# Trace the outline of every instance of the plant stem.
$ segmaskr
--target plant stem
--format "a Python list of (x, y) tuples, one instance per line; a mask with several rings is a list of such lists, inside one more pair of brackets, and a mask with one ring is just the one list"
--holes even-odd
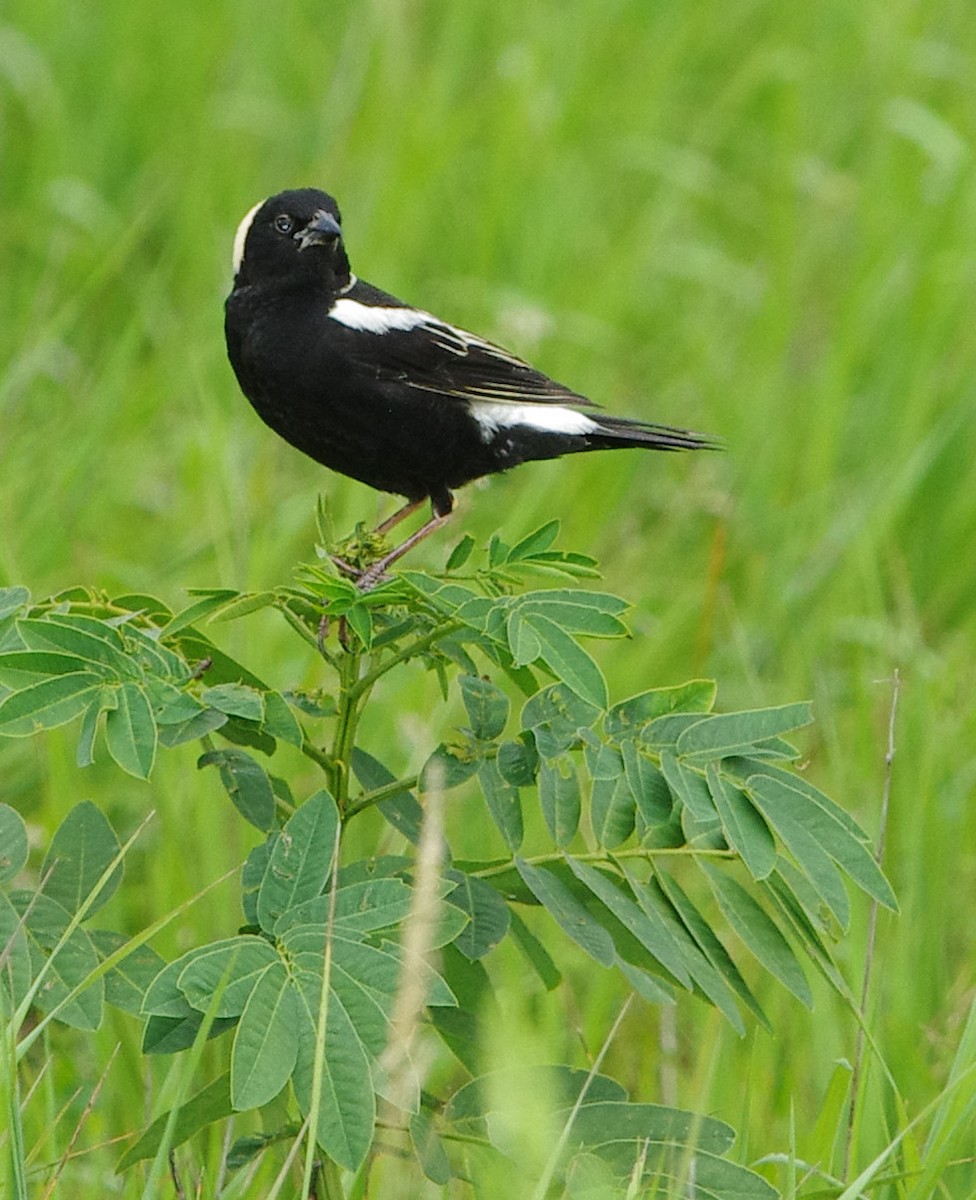
[[(736, 851), (721, 849), (698, 849), (686, 846), (681, 847), (661, 848), (638, 847), (613, 852), (601, 851), (579, 853), (571, 855), (575, 861), (594, 862), (612, 866), (616, 860), (623, 859), (649, 860), (658, 857), (676, 857), (687, 856), (732, 859), (736, 858)], [(485, 868), (467, 871), (473, 876), (484, 879), (515, 869), (514, 859), (493, 863)], [(528, 857), (523, 860), (532, 866), (565, 861), (566, 855), (562, 850)], [(458, 862), (454, 865), (466, 871), (472, 864), (468, 862)]]
[(458, 619), (452, 619), (415, 640), (365, 674), (353, 686), (352, 690), (355, 700), (370, 690), (379, 679), (394, 667), (422, 653), (442, 638), (463, 627), (465, 623)]
[(417, 785), (419, 778), (417, 774), (392, 781), (362, 794), (350, 803), (346, 811), (347, 819), (404, 791), (412, 790)]
[(331, 759), (322, 763), (330, 773), (332, 790), (341, 818), (345, 819), (348, 800), (351, 763), (360, 708), (360, 699), (367, 697), (369, 689), (360, 687), (359, 670), (362, 655), (357, 651), (347, 650), (339, 662), (339, 693), (337, 701), (338, 710)]

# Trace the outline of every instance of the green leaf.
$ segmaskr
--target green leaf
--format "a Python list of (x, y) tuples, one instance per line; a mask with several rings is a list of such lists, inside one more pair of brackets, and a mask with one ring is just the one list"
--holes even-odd
[[(208, 1125), (232, 1115), (233, 1109), (230, 1097), (230, 1075), (228, 1071), (181, 1104), (172, 1129), (169, 1144), (172, 1148), (176, 1148)], [(168, 1127), (170, 1112), (165, 1112), (155, 1119), (137, 1140), (122, 1156), (115, 1170), (120, 1174), (136, 1163), (156, 1156)]]
[[(643, 1178), (655, 1186), (667, 1188), (666, 1192), (657, 1191), (659, 1195), (679, 1196), (693, 1194), (706, 1200), (777, 1200), (780, 1194), (761, 1176), (747, 1168), (701, 1149), (693, 1153), (675, 1154), (662, 1162), (661, 1143), (651, 1143), (645, 1160), (646, 1140), (624, 1138), (608, 1140), (591, 1151), (607, 1162), (617, 1179), (634, 1179), (638, 1163), (645, 1162)], [(680, 1149), (680, 1144), (665, 1142), (663, 1148), (674, 1146)], [(689, 1185), (694, 1188), (693, 1193), (688, 1192)]]
[[(748, 793), (792, 855), (798, 865), (837, 920), (842, 929), (847, 929), (850, 918), (850, 905), (843, 881), (822, 839), (818, 821), (814, 820), (811, 827), (811, 806), (803, 793), (767, 776), (751, 776), (747, 784)], [(850, 845), (856, 845), (865, 855), (870, 856), (865, 847), (848, 836), (845, 831), (844, 836)], [(834, 822), (835, 850), (839, 844), (840, 825)]]
[(157, 725), (169, 726), (181, 724), (206, 711), (193, 694), (163, 679), (152, 677), (146, 681), (144, 686)]
[(343, 614), (350, 628), (361, 644), (364, 650), (368, 651), (372, 648), (373, 640), (373, 623), (371, 614), (367, 605), (363, 603), (353, 603), (346, 608)]
[(851, 814), (827, 796), (802, 775), (760, 757), (740, 757), (734, 756), (723, 760), (722, 770), (744, 785), (752, 775), (764, 775), (779, 781), (786, 786), (801, 793), (816, 807), (821, 809), (836, 821), (857, 841), (869, 844), (870, 839)]
[(527, 619), (540, 646), (539, 657), (567, 687), (582, 699), (600, 709), (605, 709), (608, 703), (607, 685), (600, 669), (592, 658), (566, 631), (542, 613), (533, 613)]
[(53, 676), (72, 674), (92, 670), (92, 663), (78, 656), (50, 650), (13, 650), (0, 654), (0, 685), (16, 691)]
[(616, 848), (629, 838), (635, 828), (635, 804), (625, 776), (621, 775), (614, 783), (594, 780), (591, 795), (591, 823), (599, 845), (610, 850)]
[(448, 869), (444, 876), (458, 885), (450, 895), (450, 902), (469, 915), (469, 922), (454, 941), (458, 950), (468, 959), (481, 959), (504, 938), (509, 928), (509, 909), (496, 890), (482, 880), (455, 869)]
[(333, 994), (328, 1005), (324, 1047), (318, 1048), (316, 1035), (322, 978), (303, 971), (299, 978), (298, 1054), (293, 1079), (295, 1096), (302, 1116), (308, 1116), (311, 1107), (313, 1079), (316, 1055), (321, 1055), (322, 1083), (316, 1139), (324, 1151), (340, 1166), (354, 1173), (363, 1162), (372, 1142), (375, 1117), (375, 1098), (367, 1055), (343, 1004)]
[(480, 760), (476, 757), (466, 757), (463, 750), (441, 744), (434, 750), (421, 770), (417, 788), (421, 794), (433, 790), (448, 791), (468, 780), (478, 769)]
[(549, 550), (558, 536), (560, 525), (559, 520), (551, 520), (529, 534), (523, 538), (512, 547), (507, 556), (507, 562), (512, 563), (524, 560)]
[[(216, 1018), (241, 1016), (253, 990), (267, 971), (280, 961), (276, 950), (263, 937), (245, 934), (215, 942), (184, 955), (166, 970), (176, 974), (176, 985), (188, 1004), (202, 1013), (208, 1011), (216, 993), (220, 992), (219, 1002), (213, 1014)], [(157, 998), (161, 985), (157, 979), (147, 995), (146, 1004), (153, 1003), (154, 1012), (162, 1007)]]
[(171, 638), (213, 613), (218, 611), (237, 599), (242, 594), (233, 589), (213, 589), (171, 618), (163, 627), (161, 632), (164, 637)]
[(741, 1036), (745, 1033), (745, 1026), (731, 989), (713, 965), (656, 880), (652, 878), (646, 885), (639, 885), (631, 878), (631, 886), (642, 909), (666, 925), (681, 949), (686, 969), (696, 990), (718, 1008)]
[(664, 750), (660, 754), (661, 770), (674, 797), (681, 801), (695, 820), (706, 823), (717, 822), (718, 816), (714, 803), (704, 776), (678, 760), (670, 751)]
[(562, 976), (548, 952), (542, 944), (528, 928), (518, 913), (510, 909), (510, 930), (515, 943), (533, 968), (546, 989), (551, 992), (562, 982)]
[(747, 788), (775, 828), (780, 829), (771, 813), (773, 809), (787, 820), (800, 823), (857, 885), (892, 911), (897, 911), (897, 901), (891, 888), (864, 841), (863, 833), (847, 814), (816, 789), (783, 771), (749, 777)]
[[(412, 895), (411, 889), (403, 879), (392, 877), (379, 877), (340, 885), (337, 890), (335, 904), (335, 928), (346, 936), (389, 928), (399, 923), (409, 912)], [(276, 933), (280, 932), (282, 927), (280, 921), (276, 927)], [(290, 912), (300, 912), (300, 908)]]
[(148, 779), (154, 763), (157, 743), (157, 730), (150, 703), (144, 689), (135, 682), (127, 681), (112, 692), (118, 704), (106, 712), (105, 725), (105, 739), (108, 750), (115, 762), (127, 773), (141, 779)]
[(465, 674), (460, 676), (459, 682), (463, 701), (470, 722), (473, 735), (480, 740), (489, 741), (499, 737), (508, 719), (509, 703), (507, 696), (488, 679)]
[(620, 750), (628, 786), (636, 804), (637, 811), (646, 826), (655, 826), (669, 821), (673, 808), (672, 797), (666, 781), (660, 770), (640, 751), (632, 740), (626, 740), (621, 743)]
[(160, 643), (158, 630), (145, 631), (130, 623), (124, 627), (125, 652), (128, 658), (133, 661), (146, 673), (164, 677), (175, 683), (184, 684), (190, 680), (192, 673), (191, 667), (180, 655)]
[(267, 932), (272, 931), (278, 918), (291, 907), (316, 896), (322, 892), (330, 876), (339, 834), (339, 815), (334, 799), (326, 790), (320, 790), (302, 804), (289, 819), (273, 846), (269, 863), (259, 890), (257, 901), (257, 913), (262, 928)]
[(225, 714), (260, 723), (264, 718), (264, 701), (261, 693), (254, 688), (242, 683), (230, 682), (219, 684), (204, 690), (200, 698), (207, 706)]
[(567, 863), (575, 875), (660, 964), (685, 988), (691, 988), (691, 983), (680, 947), (668, 927), (653, 908), (643, 909), (604, 872), (590, 865), (567, 856)]
[(737, 787), (712, 763), (706, 768), (706, 781), (730, 846), (738, 852), (751, 875), (758, 880), (766, 878), (774, 868), (776, 860), (775, 841), (766, 823), (745, 793)]
[(807, 701), (783, 706), (726, 714), (711, 715), (685, 729), (677, 740), (677, 753), (682, 756), (705, 756), (716, 758), (746, 752), (756, 744), (813, 722), (811, 706)]
[(427, 1111), (422, 1109), (411, 1116), (409, 1126), (410, 1140), (419, 1164), (425, 1176), (437, 1185), (446, 1185), (453, 1176), (451, 1165)]
[(616, 616), (585, 601), (594, 599), (591, 593), (546, 591), (541, 593), (531, 593), (518, 599), (515, 610), (523, 618), (534, 622), (538, 615), (558, 625), (566, 634), (605, 638), (617, 638), (627, 636), (628, 632), (627, 626)]
[(99, 620), (74, 614), (50, 614), (43, 619), (26, 619), (18, 622), (17, 629), (29, 649), (61, 651), (68, 655), (87, 660), (86, 667), (107, 668), (110, 674), (123, 676), (136, 674), (133, 665), (124, 653), (124, 644), (118, 630)]
[(540, 804), (549, 833), (557, 847), (562, 848), (568, 845), (576, 835), (581, 815), (581, 801), (579, 783), (574, 765), (565, 755), (551, 762), (541, 762), (538, 775), (538, 792)]
[(30, 593), (27, 588), (20, 586), (0, 588), (0, 620), (26, 607), (30, 600)]
[(341, 1001), (368, 1055), (376, 1061), (382, 1054), (390, 1035), (390, 1017), (394, 1007), (400, 963), (393, 956), (365, 943), (338, 938), (334, 943), (334, 954), (331, 981), (332, 989)]
[(39, 731), (65, 724), (79, 716), (98, 695), (103, 682), (102, 677), (91, 671), (79, 671), (42, 680), (7, 696), (0, 704), (0, 735), (20, 737), (32, 735)]
[[(379, 803), (377, 807), (387, 821), (398, 831), (414, 844), (418, 843), (423, 815), (422, 807), (409, 789), (405, 788)], [(395, 782), (396, 776), (374, 757), (357, 747), (352, 753), (352, 769), (360, 783), (368, 792)]]
[[(94, 747), (98, 729), (99, 720), (102, 710), (101, 704), (97, 701), (89, 705), (83, 714), (76, 748), (75, 759), (76, 764), (80, 769), (94, 764)], [(111, 697), (103, 695), (103, 701)]]
[(594, 919), (561, 880), (550, 871), (530, 864), (517, 856), (515, 864), (521, 878), (536, 898), (547, 910), (563, 931), (598, 962), (605, 967), (611, 966), (615, 957), (615, 950), (611, 936)]
[[(0, 803), (0, 883), (12, 880), (26, 865), (28, 857), (28, 841), (26, 825), (18, 813), (8, 805)], [(0, 953), (4, 944), (0, 939)]]
[(475, 539), (469, 534), (465, 534), (452, 550), (448, 558), (445, 568), (446, 573), (458, 569), (468, 561), (475, 545)]
[(231, 1095), (234, 1108), (240, 1111), (259, 1107), (271, 1101), (284, 1088), (295, 1067), (298, 1051), (299, 1000), (284, 964), (279, 958), (263, 972), (249, 996), (235, 1036), (231, 1064)]
[[(751, 1010), (767, 1030), (771, 1028), (768, 1019), (731, 958), (712, 928), (674, 878), (666, 872), (660, 871), (656, 874), (657, 883), (708, 961), (731, 991)], [(701, 977), (692, 972), (696, 982), (701, 982)]]
[[(48, 1013), (57, 1008), (76, 987), (85, 985), (98, 968), (99, 958), (84, 928), (76, 927), (56, 952), (52, 953), (67, 930), (72, 914), (46, 894), (19, 890), (11, 893), (9, 898), (16, 911), (25, 918), (25, 927), (31, 951), (32, 973), (35, 979), (46, 963), (44, 983), (33, 1002), (43, 1011)], [(101, 1023), (104, 999), (104, 982), (99, 978), (90, 983), (68, 1004), (59, 1008), (57, 1019), (73, 1028), (91, 1031), (97, 1029)]]
[(224, 787), (235, 806), (248, 821), (260, 830), (267, 832), (275, 827), (275, 799), (270, 779), (261, 766), (247, 753), (238, 749), (225, 749), (206, 753), (199, 758), (197, 763), (198, 769), (212, 764), (217, 766)]
[[(106, 1000), (110, 1004), (135, 1016), (143, 1016), (143, 1002), (148, 987), (166, 964), (160, 955), (148, 945), (143, 944), (134, 948), (104, 976)], [(124, 935), (110, 930), (90, 930), (89, 935), (99, 955), (104, 959), (127, 945), (130, 940)]]
[(620, 956), (619, 955), (616, 965), (632, 989), (651, 1004), (675, 1004), (675, 995), (673, 989), (662, 980)]
[(608, 736), (618, 739), (632, 736), (657, 718), (673, 713), (705, 713), (710, 711), (714, 703), (717, 689), (713, 680), (695, 680), (675, 687), (653, 689), (624, 700), (611, 708), (605, 719), (604, 727)]
[(158, 742), (168, 748), (198, 740), (226, 725), (229, 719), (226, 715), (210, 709), (203, 709), (194, 716), (176, 725), (162, 725), (158, 730)]
[(570, 1130), (571, 1143), (594, 1146), (621, 1141), (649, 1142), (655, 1145), (666, 1144), (693, 1147), (699, 1152), (723, 1154), (732, 1146), (735, 1138), (734, 1130), (724, 1122), (699, 1114), (654, 1104), (634, 1103), (623, 1100), (590, 1100), (588, 1091), (587, 1098), (577, 1111)]
[(228, 601), (214, 611), (209, 619), (215, 623), (235, 620), (273, 605), (277, 598), (274, 591), (263, 591), (255, 593), (246, 593)]
[(639, 731), (640, 740), (656, 750), (675, 750), (678, 738), (687, 729), (700, 722), (701, 717), (695, 713), (675, 712), (656, 718)]
[(497, 760), (485, 759), (478, 768), (478, 778), (490, 814), (510, 850), (517, 851), (521, 846), (524, 834), (523, 816), (518, 789), (502, 776)]
[[(188, 1013), (180, 1017), (151, 1016), (145, 1024), (141, 1049), (145, 1055), (173, 1054), (189, 1048), (199, 1037), (205, 1018), (203, 1013), (188, 1008)], [(210, 1041), (238, 1023), (236, 1018), (217, 1018), (211, 1024), (206, 1037)]]
[[(43, 892), (73, 915), (96, 887), (99, 879), (119, 853), (120, 846), (113, 829), (104, 815), (91, 801), (83, 801), (70, 810), (55, 832), (42, 866)], [(109, 900), (121, 881), (123, 868), (120, 862), (88, 910), (89, 918)]]
[(447, 946), (442, 953), (442, 971), (459, 1005), (455, 1008), (439, 1007), (432, 1008), (429, 1013), (431, 1023), (447, 1046), (469, 1072), (474, 1073), (479, 1069), (478, 1062), (483, 1052), (483, 1038), (480, 1034), (478, 1014), (488, 1011), (495, 1002), (490, 980), (483, 965), (478, 960), (467, 960), (452, 946)]
[(756, 900), (735, 881), (706, 860), (700, 864), (712, 887), (723, 913), (731, 926), (765, 969), (773, 975), (808, 1008), (812, 1009), (813, 1001), (808, 982), (798, 961), (782, 932)]
[[(171, 1018), (179, 1018), (187, 1016), (193, 1011), (185, 996), (179, 988), (177, 982), (184, 968), (203, 952), (207, 952), (213, 947), (206, 947), (188, 952), (172, 962), (165, 965), (147, 987), (143, 1002), (143, 1013)], [(213, 943), (218, 947), (227, 943)]]
[(26, 997), (31, 985), (33, 974), (30, 946), (20, 916), (4, 892), (0, 891), (0, 1016), (9, 1018)]
[(541, 690), (525, 704), (520, 721), (524, 729), (533, 731), (539, 753), (550, 759), (579, 741), (579, 730), (591, 727), (599, 714), (600, 709), (582, 699), (564, 684), (554, 684)]
[(503, 742), (499, 745), (495, 761), (502, 779), (516, 788), (534, 785), (538, 766), (538, 755), (532, 742), (531, 735), (522, 734), (524, 740)]
[(264, 729), (268, 734), (300, 749), (305, 739), (301, 726), (284, 697), (278, 691), (269, 691), (264, 694)]
[(507, 641), (515, 666), (520, 667), (536, 661), (542, 652), (542, 644), (530, 622), (518, 608), (511, 612), (506, 628)]

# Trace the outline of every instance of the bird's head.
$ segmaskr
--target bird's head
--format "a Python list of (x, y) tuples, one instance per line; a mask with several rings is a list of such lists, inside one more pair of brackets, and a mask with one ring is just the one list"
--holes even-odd
[(330, 195), (316, 189), (306, 188), (282, 192), (255, 205), (241, 220), (234, 240), (233, 265), (236, 285), (246, 285), (275, 279), (302, 278), (315, 279), (338, 290), (350, 280), (349, 264), (342, 241), (341, 219), (337, 203)]

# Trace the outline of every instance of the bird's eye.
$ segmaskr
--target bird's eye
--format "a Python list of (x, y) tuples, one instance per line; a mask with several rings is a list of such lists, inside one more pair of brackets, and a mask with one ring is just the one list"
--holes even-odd
[(279, 233), (287, 235), (293, 230), (293, 221), (287, 214), (281, 214), (276, 216), (273, 223), (275, 228)]

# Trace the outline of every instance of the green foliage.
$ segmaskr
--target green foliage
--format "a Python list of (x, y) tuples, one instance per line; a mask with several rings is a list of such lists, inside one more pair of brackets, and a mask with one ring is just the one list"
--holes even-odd
[[(392, 1106), (419, 1171), (436, 1182), (465, 1172), (456, 1150), (470, 1140), (501, 1154), (488, 1102), (498, 1083), (468, 1083), (438, 1101), (390, 1074), (389, 1045), (403, 1034), (395, 1018), (400, 996), (411, 993), (461, 1063), (478, 1070), (468, 1041), (492, 987), (482, 964), (510, 935), (547, 989), (557, 986), (566, 939), (653, 1004), (692, 992), (744, 1034), (747, 1014), (772, 1025), (748, 981), (743, 951), (806, 1005), (813, 1003), (803, 960), (830, 975), (830, 943), (850, 922), (849, 885), (893, 909), (894, 897), (852, 817), (795, 771), (796, 749), (783, 737), (812, 720), (809, 704), (717, 714), (715, 685), (701, 680), (613, 701), (587, 641), (628, 636), (623, 599), (564, 581), (594, 574), (592, 561), (553, 549), (557, 526), (550, 523), (511, 548), (493, 538), (484, 564), (471, 571), (471, 547), (462, 540), (442, 576), (407, 570), (362, 594), (322, 563), (301, 569), (298, 584), (260, 593), (202, 592), (180, 613), (144, 596), (137, 605), (78, 589), (38, 603), (21, 588), (0, 592), (0, 733), (20, 738), (73, 722), (80, 728), (79, 765), (107, 755), (127, 774), (147, 778), (158, 753), (197, 739), (239, 816), (264, 835), (240, 869), (244, 923), (166, 963), (140, 939), (87, 925), (120, 884), (124, 851), (104, 815), (88, 801), (73, 807), (53, 837), (35, 888), (12, 887), (26, 863), (27, 833), (14, 811), (0, 807), (4, 844), (0, 917), (7, 962), (0, 990), (5, 1012), (21, 1020), (29, 1005), (77, 1029), (97, 1029), (107, 1003), (144, 1019), (143, 1053), (169, 1056), (226, 1033), (229, 1070), (153, 1123), (122, 1157), (120, 1170), (159, 1155), (224, 1116), (284, 1103), (279, 1135), (247, 1143), (234, 1161), (251, 1161), (310, 1119), (319, 1148), (333, 1165), (357, 1173), (371, 1154), (378, 1105)], [(631, 1102), (622, 1088), (603, 1078), (555, 1067), (541, 1079), (563, 1132), (562, 1173), (598, 1161), (611, 1178), (657, 1180), (676, 1190), (692, 1164), (697, 1185), (717, 1198), (772, 1196), (768, 1182), (724, 1157), (734, 1137), (727, 1125), (672, 1108)], [(433, 672), (464, 718), (415, 775), (404, 775), (357, 745), (359, 726), (377, 683), (411, 663)], [(423, 807), (458, 789), (465, 808), (483, 801), (505, 852), (476, 859), (448, 858), (437, 883), (437, 915), (424, 934), (429, 950), (441, 949), (441, 967), (408, 955), (406, 929), (419, 917)], [(276, 691), (218, 647), (209, 627), (269, 608), (278, 610), (331, 677), (315, 694)], [(405, 841), (405, 853), (363, 859), (344, 851), (349, 823), (374, 809)], [(276, 755), (280, 742), (301, 749), (322, 773), (322, 787), (300, 800), (254, 756)], [(563, 577), (549, 589), (530, 588), (524, 576), (541, 571)]]

